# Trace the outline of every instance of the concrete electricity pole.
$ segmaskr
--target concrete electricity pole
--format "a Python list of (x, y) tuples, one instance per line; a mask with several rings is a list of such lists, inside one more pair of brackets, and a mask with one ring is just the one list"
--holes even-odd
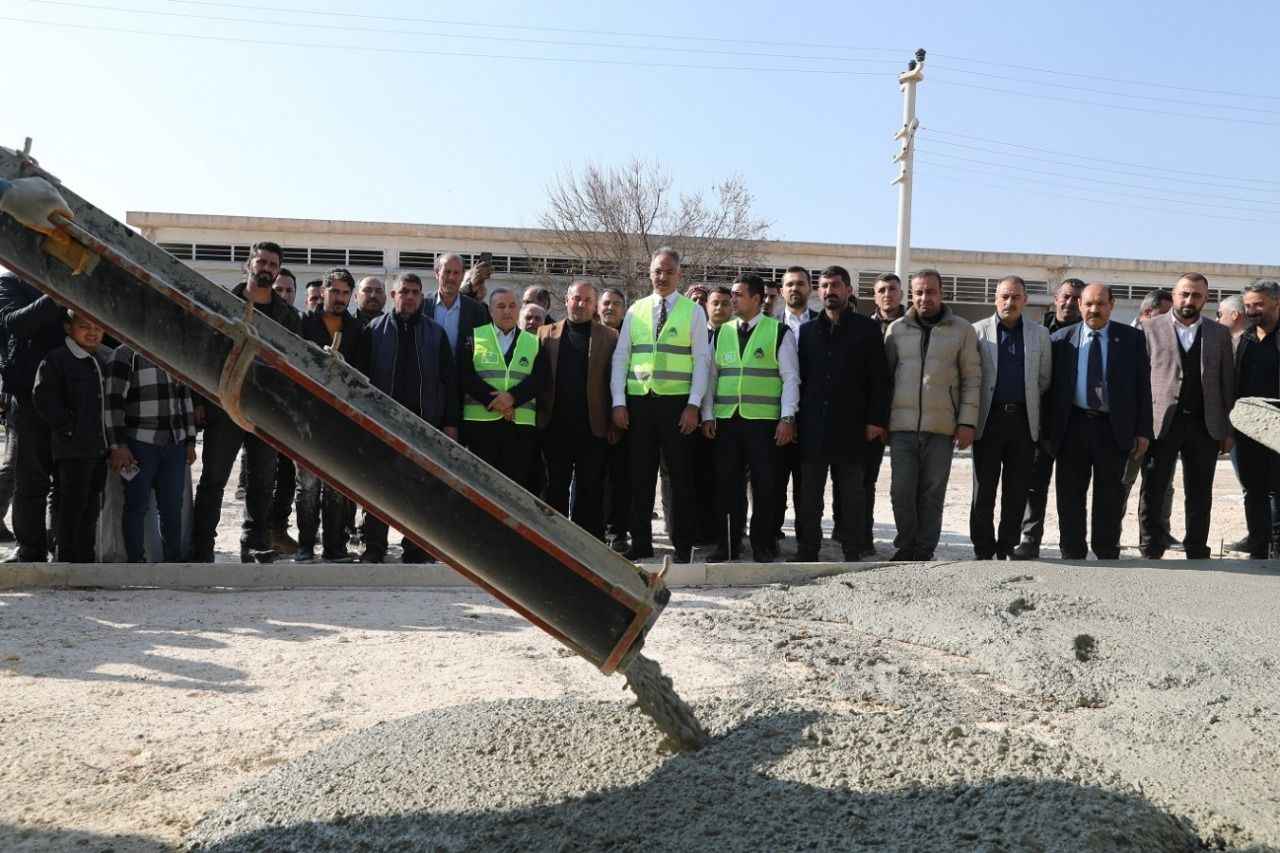
[(899, 83), (904, 95), (903, 125), (894, 138), (901, 142), (901, 148), (893, 159), (899, 163), (899, 173), (892, 183), (899, 185), (899, 201), (895, 272), (902, 281), (904, 290), (908, 288), (911, 258), (910, 238), (914, 145), (914, 139), (919, 123), (916, 117), (916, 86), (923, 78), (923, 69), (926, 53), (925, 49), (918, 49), (913, 60), (908, 63), (908, 70), (899, 75)]

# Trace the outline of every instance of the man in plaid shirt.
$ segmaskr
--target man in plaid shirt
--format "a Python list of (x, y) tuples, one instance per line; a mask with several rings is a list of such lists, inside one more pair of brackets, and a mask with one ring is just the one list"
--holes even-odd
[[(124, 485), (123, 533), (128, 562), (142, 562), (144, 554), (144, 520), (153, 491), (159, 513), (164, 563), (181, 560), (181, 527), (185, 469), (195, 461), (196, 423), (190, 389), (126, 345), (120, 345), (109, 358), (104, 379), (111, 470), (125, 474), (136, 472)], [(155, 562), (160, 555), (147, 555)]]

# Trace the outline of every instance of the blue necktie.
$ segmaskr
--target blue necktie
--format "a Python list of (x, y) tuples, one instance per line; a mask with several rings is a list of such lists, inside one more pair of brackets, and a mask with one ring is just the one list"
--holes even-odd
[(1103, 409), (1103, 365), (1100, 339), (1098, 331), (1089, 331), (1089, 350), (1087, 374), (1087, 401), (1089, 409), (1097, 411)]
[(660, 335), (664, 327), (668, 317), (667, 306), (664, 298), (661, 298), (660, 303), (660, 309), (657, 323), (655, 336)]

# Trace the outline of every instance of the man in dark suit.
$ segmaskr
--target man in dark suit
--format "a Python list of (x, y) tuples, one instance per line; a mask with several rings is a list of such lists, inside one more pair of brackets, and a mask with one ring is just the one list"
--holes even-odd
[(866, 452), (864, 441), (887, 440), (890, 391), (889, 371), (879, 325), (854, 311), (850, 304), (853, 294), (849, 274), (843, 267), (831, 266), (819, 278), (819, 291), (825, 310), (821, 316), (801, 326), (799, 344), (801, 395), (798, 421), (802, 455), (801, 494), (798, 523), (801, 538), (794, 562), (810, 562), (818, 560), (825, 488), (828, 470), (843, 483), (840, 490), (842, 534), (841, 540), (845, 561), (857, 561), (864, 551), (863, 534), (864, 520), (862, 480)]
[(463, 259), (455, 253), (442, 253), (435, 260), (436, 293), (424, 297), (422, 311), (444, 329), (456, 362), (459, 355), (461, 342), (467, 339), (475, 328), (487, 325), (491, 322), (489, 310), (485, 305), (460, 293), (463, 270)]
[[(618, 439), (611, 423), (610, 369), (618, 332), (595, 319), (596, 290), (588, 281), (573, 282), (565, 294), (566, 319), (540, 327), (537, 333), (549, 373), (547, 381), (537, 398), (537, 421), (548, 463), (547, 503), (594, 536), (604, 539), (603, 486), (609, 441)], [(574, 483), (572, 507), (570, 503), (570, 482)]]
[[(810, 275), (806, 267), (794, 265), (787, 268), (782, 279), (781, 292), (785, 306), (782, 318), (794, 341), (798, 343), (800, 327), (804, 323), (817, 318), (821, 312), (808, 307), (812, 289)], [(800, 538), (800, 520), (798, 511), (800, 494), (801, 449), (799, 443), (793, 442), (781, 448), (774, 488), (775, 500), (774, 517), (777, 523), (776, 538), (783, 538), (782, 524), (786, 514), (788, 478), (790, 479), (793, 505), (796, 509), (796, 538)]]
[(1139, 515), (1141, 527), (1140, 543), (1144, 557), (1159, 559), (1165, 550), (1164, 501), (1179, 455), (1182, 459), (1186, 525), (1183, 543), (1187, 559), (1203, 559), (1211, 556), (1207, 543), (1213, 483), (1218, 453), (1229, 451), (1232, 443), (1228, 414), (1234, 402), (1235, 374), (1232, 341), (1228, 328), (1212, 321), (1202, 321), (1201, 312), (1208, 297), (1208, 281), (1201, 273), (1193, 272), (1182, 275), (1173, 289), (1173, 310), (1149, 319), (1143, 326), (1152, 370), (1153, 423), (1156, 432), (1140, 494)]
[(1093, 493), (1090, 543), (1098, 559), (1118, 559), (1124, 506), (1123, 474), (1127, 455), (1143, 456), (1152, 436), (1151, 371), (1143, 332), (1109, 320), (1115, 301), (1108, 285), (1096, 283), (1086, 286), (1079, 301), (1084, 322), (1053, 334), (1053, 379), (1050, 390), (1051, 447), (1057, 466), (1057, 493), (1062, 557), (1083, 560), (1087, 555), (1085, 509), (1092, 477)]

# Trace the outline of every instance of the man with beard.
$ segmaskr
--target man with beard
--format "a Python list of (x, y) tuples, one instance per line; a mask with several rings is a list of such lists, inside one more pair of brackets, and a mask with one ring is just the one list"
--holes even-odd
[(296, 277), (292, 271), (282, 266), (273, 283), (272, 287), (290, 307), (297, 308), (295, 303), (297, 283)]
[(355, 317), (362, 327), (382, 315), (386, 300), (385, 286), (382, 279), (372, 276), (366, 276), (360, 280), (355, 290), (356, 308)]
[[(817, 318), (821, 312), (808, 307), (812, 288), (809, 271), (804, 266), (794, 265), (787, 268), (781, 281), (781, 291), (785, 306), (782, 318), (798, 347), (800, 328), (803, 323)], [(777, 523), (774, 539), (781, 540), (784, 535), (782, 527), (786, 512), (788, 479), (791, 483), (792, 503), (797, 512), (795, 534), (798, 541), (800, 520), (798, 511), (800, 497), (801, 448), (799, 442), (793, 441), (780, 449), (774, 488), (774, 518)]]
[[(1239, 340), (1236, 351), (1236, 394), (1238, 398), (1255, 397), (1274, 399), (1280, 397), (1280, 338), (1276, 331), (1280, 323), (1280, 281), (1260, 280), (1246, 286), (1242, 295), (1247, 325)], [(1247, 549), (1250, 559), (1266, 559), (1280, 557), (1280, 455), (1238, 431), (1235, 435), (1235, 459), (1244, 494), (1246, 521), (1248, 530)]]
[(819, 560), (824, 494), (829, 470), (833, 479), (843, 482), (838, 498), (844, 505), (840, 513), (844, 529), (840, 538), (845, 561), (857, 561), (866, 547), (862, 541), (862, 468), (865, 456), (864, 442), (887, 437), (890, 383), (883, 339), (876, 323), (852, 310), (851, 278), (845, 268), (832, 265), (821, 272), (818, 287), (825, 311), (817, 319), (801, 324), (799, 341), (800, 399), (797, 434), (802, 447), (801, 492), (797, 515), (798, 548), (792, 562), (811, 562)]
[[(318, 530), (323, 519), (322, 558), (323, 562), (350, 562), (352, 558), (346, 547), (346, 531), (351, 503), (340, 491), (325, 483), (309, 470), (301, 467), (297, 476), (297, 524), (299, 532), (295, 561), (308, 562), (313, 560)], [(302, 337), (348, 361), (355, 359), (362, 323), (347, 311), (355, 282), (350, 272), (343, 268), (333, 268), (326, 276), (327, 287), (322, 308), (308, 312), (302, 319)]]
[(1213, 483), (1218, 453), (1230, 451), (1232, 443), (1228, 414), (1234, 402), (1234, 362), (1231, 338), (1227, 328), (1215, 322), (1202, 322), (1201, 312), (1208, 297), (1208, 280), (1196, 271), (1182, 275), (1172, 291), (1172, 311), (1149, 319), (1144, 326), (1151, 371), (1154, 441), (1151, 446), (1139, 500), (1140, 545), (1144, 558), (1159, 559), (1164, 553), (1165, 535), (1162, 513), (1166, 489), (1172, 481), (1176, 461), (1181, 457), (1186, 515), (1185, 552), (1188, 559), (1209, 558), (1208, 536)]
[[(241, 562), (271, 562), (276, 557), (269, 538), (269, 512), (273, 494), (277, 454), (273, 448), (235, 423), (227, 413), (210, 401), (204, 401), (206, 424), (202, 455), (202, 469), (194, 500), (192, 542), (194, 562), (213, 562), (217, 524), (220, 519), (225, 488), (237, 455), (243, 446), (246, 472), (245, 506), (240, 551)], [(281, 265), (282, 251), (277, 243), (264, 241), (252, 246), (244, 281), (232, 289), (232, 294), (251, 303), (254, 309), (296, 334), (300, 331), (300, 316), (272, 287)]]
[(306, 286), (306, 298), (304, 308), (304, 312), (314, 311), (323, 307), (323, 303), (325, 288), (325, 282), (321, 279), (316, 279), (308, 282)]
[[(1038, 560), (1043, 533), (1049, 486), (1054, 467), (1054, 459), (1047, 446), (1047, 434), (1042, 432), (1041, 441), (1037, 444), (1026, 502), (1026, 509), (1023, 519), (1020, 543), (1010, 555), (1013, 560)], [(1053, 308), (1044, 315), (1043, 322), (1051, 334), (1079, 323), (1081, 319), (1079, 304), (1085, 284), (1080, 278), (1068, 278), (1061, 283), (1055, 293)], [(1040, 411), (1046, 413), (1050, 410), (1046, 401), (1042, 401)]]

